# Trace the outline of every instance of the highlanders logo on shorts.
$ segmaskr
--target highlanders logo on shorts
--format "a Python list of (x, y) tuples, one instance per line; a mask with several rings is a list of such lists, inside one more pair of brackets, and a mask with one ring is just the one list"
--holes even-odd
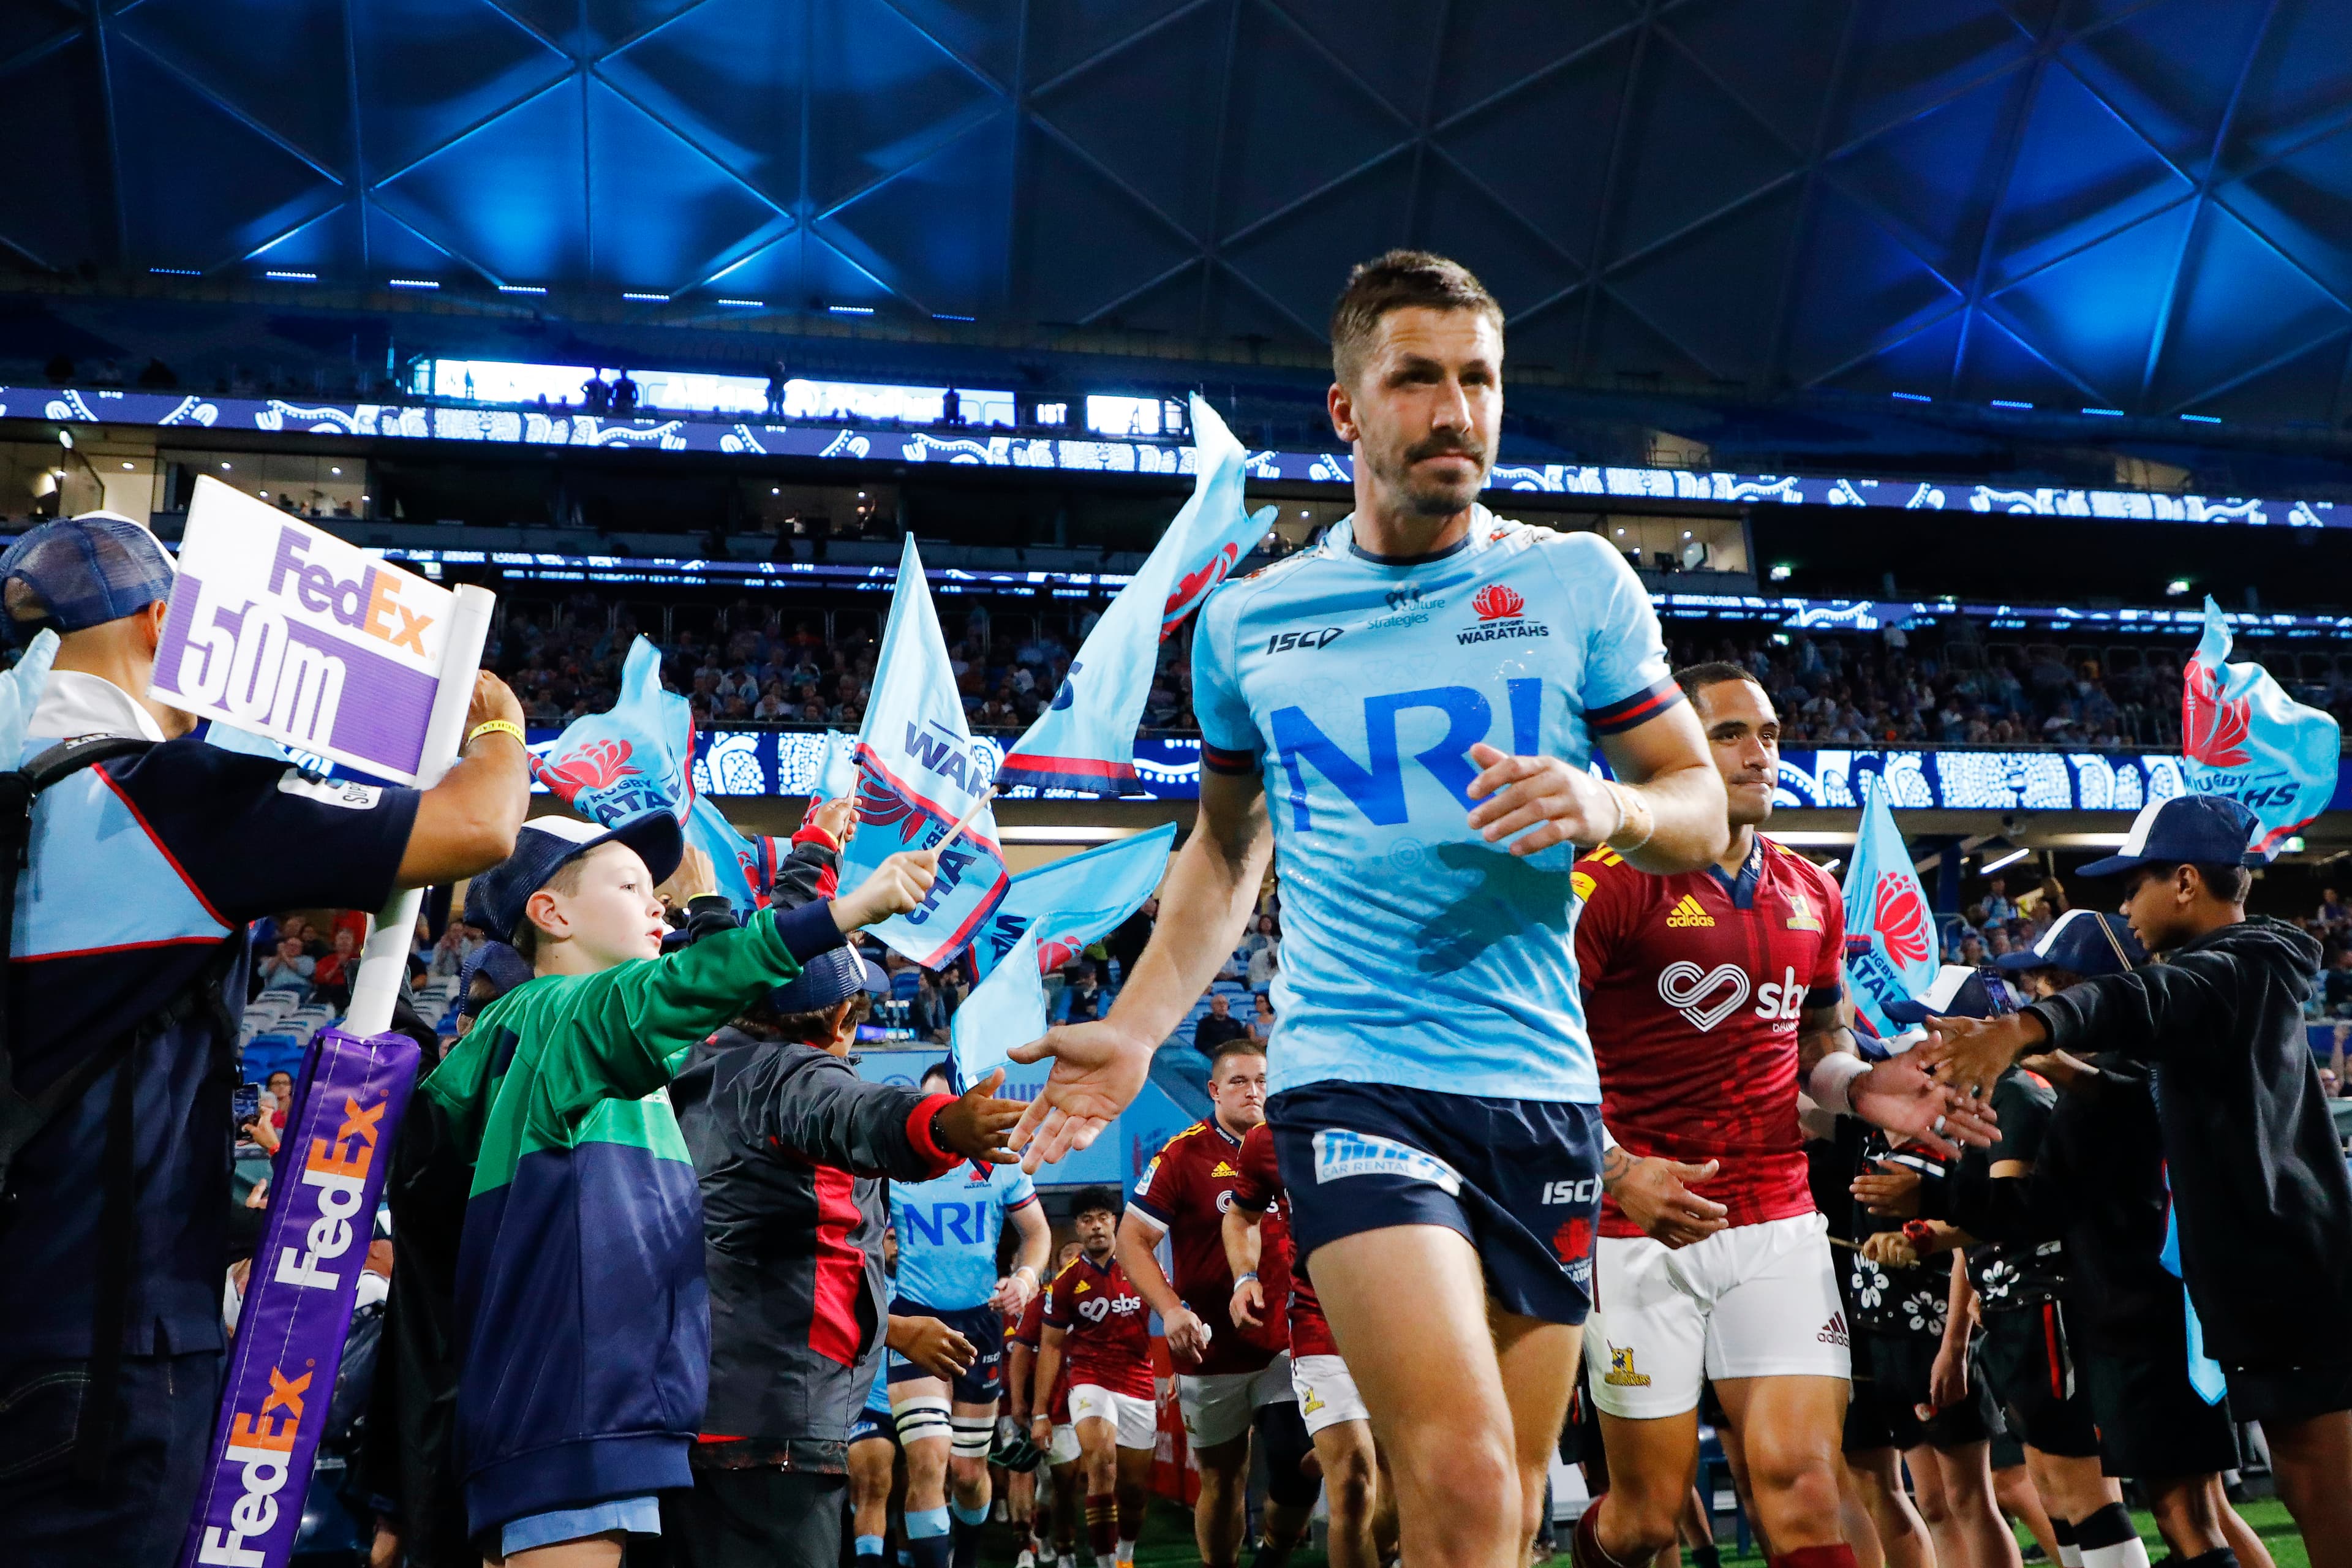
[(1609, 1345), (1611, 1368), (1602, 1380), (1606, 1385), (1621, 1387), (1646, 1387), (1652, 1384), (1651, 1376), (1635, 1371), (1633, 1348)]
[(1381, 1174), (1432, 1184), (1451, 1195), (1460, 1195), (1461, 1177), (1448, 1163), (1426, 1152), (1385, 1137), (1338, 1129), (1323, 1129), (1314, 1134), (1315, 1169), (1318, 1184), (1354, 1176)]

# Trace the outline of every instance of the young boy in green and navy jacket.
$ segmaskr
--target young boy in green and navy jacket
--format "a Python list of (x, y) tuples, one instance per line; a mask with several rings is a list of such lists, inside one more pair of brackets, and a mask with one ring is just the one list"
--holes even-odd
[[(484, 876), (483, 900), (494, 922), (532, 963), (536, 977), (497, 1000), (419, 1090), (457, 1141), (473, 1142), (474, 1170), (458, 1256), (457, 1318), (465, 1369), (458, 1396), (457, 1443), (470, 1530), (494, 1561), (570, 1544), (566, 1562), (617, 1562), (627, 1533), (658, 1533), (657, 1490), (691, 1485), (687, 1452), (704, 1414), (709, 1335), (703, 1268), (703, 1218), (694, 1170), (664, 1090), (689, 1047), (860, 926), (916, 908), (933, 880), (930, 852), (895, 855), (853, 893), (777, 915), (770, 910), (665, 958), (659, 885), (685, 854), (677, 820), (656, 809), (608, 829), (562, 817), (529, 822), (510, 858)], [(932, 1134), (961, 1101), (935, 1110)]]

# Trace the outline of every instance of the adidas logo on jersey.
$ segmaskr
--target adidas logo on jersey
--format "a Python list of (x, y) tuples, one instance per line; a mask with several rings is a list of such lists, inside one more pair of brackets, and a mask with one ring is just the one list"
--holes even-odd
[(1704, 910), (1693, 894), (1685, 894), (1676, 904), (1667, 917), (1665, 923), (1669, 928), (1713, 928), (1717, 922)]
[(1228, 1163), (1221, 1160), (1216, 1163), (1211, 1173), (1213, 1179), (1238, 1178), (1240, 1173)]

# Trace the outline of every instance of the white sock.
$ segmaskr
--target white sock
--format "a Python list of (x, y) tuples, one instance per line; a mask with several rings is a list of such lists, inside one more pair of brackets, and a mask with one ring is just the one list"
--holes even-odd
[(1097, 1553), (1095, 1559), (1096, 1568), (1118, 1568), (1118, 1560), (1114, 1554)]

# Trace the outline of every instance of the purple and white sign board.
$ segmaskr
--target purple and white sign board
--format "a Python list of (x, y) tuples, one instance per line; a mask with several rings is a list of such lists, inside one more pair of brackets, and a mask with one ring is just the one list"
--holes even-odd
[(308, 1052), (284, 1142), (273, 1166), (268, 1210), (241, 1310), (202, 1487), (179, 1561), (182, 1568), (282, 1568), (291, 1558), (302, 1521), (304, 1498), (331, 1400), (379, 1199), (386, 1181), (397, 1129), (415, 1079), (420, 1052), (415, 1040), (395, 1032), (363, 1039), (332, 1028), (317, 1036)]
[[(150, 695), (162, 701), (404, 784), (430, 783), (448, 759), (426, 757), (426, 734), (450, 650), (456, 595), (208, 477), (197, 479)], [(471, 683), (452, 681), (452, 700), (463, 700)]]

